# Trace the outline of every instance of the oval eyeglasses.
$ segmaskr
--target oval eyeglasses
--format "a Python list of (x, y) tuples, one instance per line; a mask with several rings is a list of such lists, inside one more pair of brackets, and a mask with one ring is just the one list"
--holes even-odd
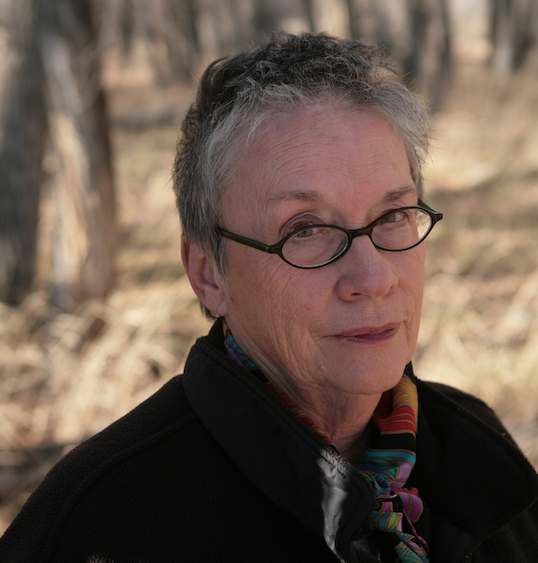
[(418, 206), (398, 208), (385, 213), (363, 228), (349, 230), (336, 225), (320, 224), (303, 224), (296, 227), (276, 244), (267, 244), (233, 233), (219, 227), (217, 229), (221, 236), (268, 253), (277, 254), (286, 262), (292, 266), (304, 269), (313, 269), (327, 265), (342, 257), (349, 249), (354, 238), (364, 235), (368, 236), (375, 247), (381, 250), (396, 252), (410, 249), (421, 243), (428, 235), (436, 223), (442, 219), (443, 214), (418, 199)]

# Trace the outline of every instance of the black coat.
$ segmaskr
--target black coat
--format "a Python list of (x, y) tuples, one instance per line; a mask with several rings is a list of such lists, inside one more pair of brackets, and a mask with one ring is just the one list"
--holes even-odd
[[(189, 354), (183, 377), (176, 377), (136, 409), (68, 454), (48, 475), (0, 541), (0, 562), (5, 563), (48, 562), (52, 563), (277, 562), (375, 562), (371, 555), (354, 553), (350, 543), (367, 532), (367, 517), (374, 504), (373, 491), (360, 474), (304, 425), (266, 387), (226, 357), (223, 346), (222, 327), (218, 322), (208, 337), (199, 339)], [(416, 381), (419, 394), (419, 421), (417, 439), (417, 463), (411, 478), (431, 512), (431, 563), (530, 563), (538, 560), (538, 477), (490, 409), (479, 400), (449, 387)]]

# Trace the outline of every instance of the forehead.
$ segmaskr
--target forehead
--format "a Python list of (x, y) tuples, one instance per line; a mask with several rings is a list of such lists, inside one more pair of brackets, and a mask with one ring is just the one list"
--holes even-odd
[(256, 215), (269, 213), (273, 209), (294, 203), (307, 205), (343, 203), (350, 198), (359, 198), (366, 206), (376, 199), (398, 198), (403, 192), (416, 191), (410, 175), (407, 157), (401, 138), (381, 114), (374, 111), (352, 111), (341, 109), (329, 103), (320, 103), (313, 106), (299, 108), (277, 118), (268, 129), (251, 139), (235, 156), (225, 188), (223, 200), (223, 211), (225, 216), (235, 213), (238, 205)]

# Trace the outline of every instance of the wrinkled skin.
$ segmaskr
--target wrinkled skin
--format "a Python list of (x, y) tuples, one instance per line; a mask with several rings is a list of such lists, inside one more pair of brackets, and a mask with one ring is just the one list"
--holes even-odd
[[(423, 288), (425, 251), (424, 243), (404, 252), (377, 251), (367, 236), (356, 237), (349, 251), (337, 261), (320, 269), (302, 270), (290, 266), (277, 256), (226, 240), (225, 276), (220, 276), (210, 259), (184, 242), (184, 260), (195, 291), (209, 309), (224, 317), (238, 343), (266, 375), (316, 421), (344, 452), (359, 442), (382, 392), (397, 384), (415, 349), (419, 326)], [(349, 112), (326, 102), (296, 110), (276, 121), (274, 127), (249, 144), (234, 163), (222, 200), (223, 225), (227, 230), (267, 243), (275, 243), (300, 222), (329, 223), (351, 228), (363, 227), (390, 209), (417, 204), (417, 193), (401, 138), (381, 115), (373, 111)]]

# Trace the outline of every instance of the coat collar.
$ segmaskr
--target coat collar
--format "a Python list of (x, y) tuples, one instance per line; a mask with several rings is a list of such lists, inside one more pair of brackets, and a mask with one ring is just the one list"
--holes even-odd
[(187, 398), (200, 419), (246, 477), (278, 505), (295, 515), (305, 527), (322, 536), (329, 547), (341, 560), (354, 560), (351, 543), (360, 537), (360, 530), (374, 506), (374, 493), (367, 481), (332, 447), (328, 446), (296, 418), (290, 410), (268, 389), (247, 371), (233, 363), (223, 352), (222, 324), (217, 322), (206, 339), (199, 339), (188, 357), (183, 378)]

